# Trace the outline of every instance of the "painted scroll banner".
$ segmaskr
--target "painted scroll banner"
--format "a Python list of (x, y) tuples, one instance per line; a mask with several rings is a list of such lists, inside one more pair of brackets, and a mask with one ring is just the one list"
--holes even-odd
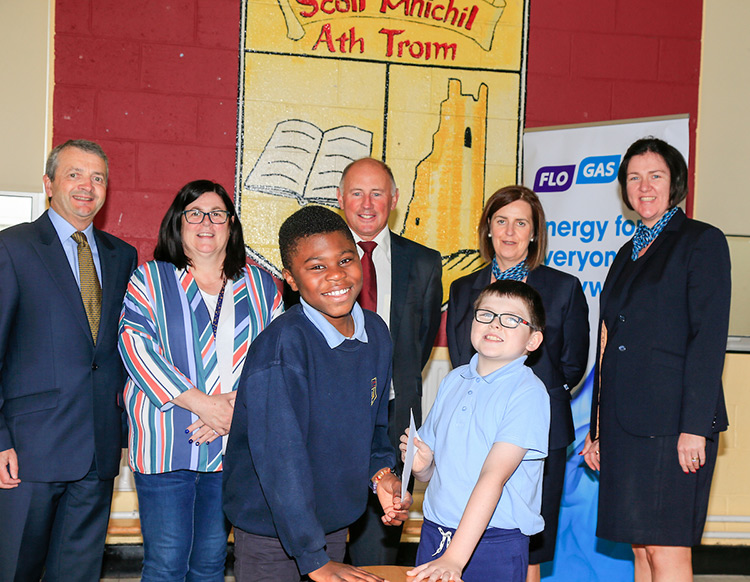
[(288, 39), (299, 41), (306, 35), (306, 27), (324, 22), (356, 18), (386, 18), (391, 21), (398, 21), (423, 24), (454, 32), (472, 40), (485, 50), (491, 50), (497, 24), (501, 18), (506, 5), (505, 0), (495, 0), (495, 4), (482, 0), (446, 0), (414, 0), (381, 0), (380, 4), (374, 3), (367, 4), (367, 0), (298, 0), (294, 3), (290, 0), (277, 0), (285, 20)]

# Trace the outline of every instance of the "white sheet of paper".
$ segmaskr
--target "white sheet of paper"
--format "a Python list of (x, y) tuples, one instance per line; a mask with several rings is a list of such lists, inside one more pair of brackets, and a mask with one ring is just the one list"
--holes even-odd
[(414, 437), (420, 438), (417, 431), (413, 414), (413, 410), (410, 410), (410, 417), (409, 436), (404, 462), (404, 468), (402, 478), (401, 499), (403, 500), (406, 496), (408, 484), (411, 476), (413, 461), (415, 452)]

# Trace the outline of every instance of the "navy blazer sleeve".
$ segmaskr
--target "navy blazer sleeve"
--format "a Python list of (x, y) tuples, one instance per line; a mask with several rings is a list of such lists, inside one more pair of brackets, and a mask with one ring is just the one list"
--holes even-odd
[(575, 284), (571, 286), (569, 301), (569, 312), (564, 321), (563, 341), (563, 352), (561, 356), (561, 366), (566, 384), (571, 390), (583, 379), (588, 361), (588, 353), (590, 342), (589, 314), (588, 305), (580, 282), (576, 277)]
[(2, 380), (4, 367), (15, 313), (17, 309), (19, 293), (17, 279), (14, 275), (12, 263), (5, 244), (0, 239), (0, 375), (0, 452), (14, 447), (3, 411), (5, 398), (4, 397), (5, 392)]
[(691, 331), (685, 354), (684, 389), (681, 410), (680, 432), (706, 436), (710, 436), (715, 428), (715, 410), (720, 398), (723, 405), (723, 393), (721, 380), (726, 350), (731, 292), (730, 256), (726, 237), (717, 229), (710, 229), (697, 239), (695, 247), (690, 256), (687, 267), (688, 316)]

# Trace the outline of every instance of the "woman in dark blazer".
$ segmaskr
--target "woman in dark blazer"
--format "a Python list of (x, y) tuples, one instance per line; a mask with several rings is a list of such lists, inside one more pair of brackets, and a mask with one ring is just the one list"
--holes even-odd
[(660, 139), (644, 138), (629, 146), (618, 173), (624, 205), (640, 214), (641, 222), (633, 239), (621, 248), (609, 272), (601, 296), (601, 319), (590, 432), (583, 454), (589, 467), (601, 471), (597, 536), (634, 545), (636, 580), (692, 580), (691, 547), (699, 543), (705, 523), (710, 485), (718, 449), (718, 433), (728, 425), (721, 380), (727, 340), (730, 297), (730, 262), (727, 241), (717, 228), (688, 218), (676, 206), (687, 195), (687, 166), (679, 151)]
[(549, 455), (545, 463), (542, 505), (545, 528), (543, 532), (531, 537), (529, 581), (540, 579), (539, 564), (553, 558), (565, 469), (566, 448), (574, 439), (574, 429), (571, 411), (569, 390), (579, 383), (586, 369), (589, 344), (588, 308), (579, 280), (573, 276), (543, 265), (547, 247), (545, 216), (540, 201), (534, 192), (522, 186), (508, 186), (497, 191), (488, 199), (479, 223), (479, 244), (482, 257), (490, 263), (487, 267), (457, 280), (451, 285), (447, 313), (446, 331), (451, 362), (454, 367), (468, 363), (474, 351), (470, 341), (470, 333), (475, 301), (482, 289), (499, 278), (512, 278), (525, 281), (540, 293), (545, 308), (546, 322), (543, 345), (526, 360), (546, 386), (550, 396), (551, 412)]

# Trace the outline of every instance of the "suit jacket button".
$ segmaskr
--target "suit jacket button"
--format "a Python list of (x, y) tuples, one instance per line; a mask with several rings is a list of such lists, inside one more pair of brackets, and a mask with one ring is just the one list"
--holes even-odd
[(617, 348), (622, 352), (625, 352), (627, 348), (623, 345), (621, 345)]
[(97, 370), (98, 368), (98, 364), (94, 363), (93, 363), (91, 367), (92, 370)]
[(625, 315), (621, 314), (620, 313), (619, 318), (618, 316), (620, 322), (625, 322), (626, 320), (626, 319)]

